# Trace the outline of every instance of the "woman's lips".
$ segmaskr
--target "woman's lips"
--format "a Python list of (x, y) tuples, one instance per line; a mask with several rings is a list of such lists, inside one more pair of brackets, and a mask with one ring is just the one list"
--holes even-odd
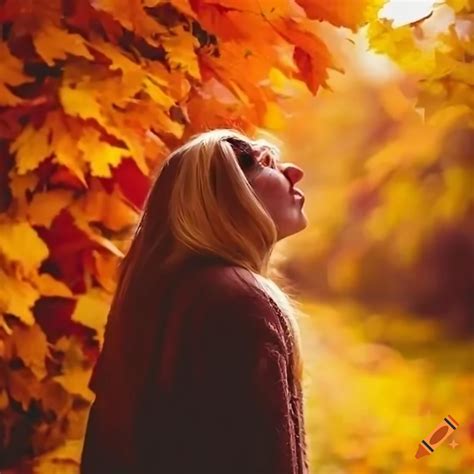
[(298, 189), (294, 189), (292, 193), (295, 197), (295, 199), (301, 201), (302, 205), (304, 204), (305, 198), (304, 194), (299, 190)]

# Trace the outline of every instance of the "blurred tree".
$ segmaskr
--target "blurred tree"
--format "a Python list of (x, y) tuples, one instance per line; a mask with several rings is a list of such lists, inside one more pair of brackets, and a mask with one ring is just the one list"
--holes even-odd
[[(473, 229), (474, 174), (472, 152), (474, 129), (472, 76), (473, 26), (472, 6), (464, 2), (447, 2), (451, 5), (438, 5), (427, 18), (394, 28), (391, 20), (374, 17), (359, 37), (367, 38), (371, 50), (390, 57), (399, 67), (385, 78), (370, 78), (370, 71), (351, 71), (350, 77), (334, 78), (329, 82), (338, 94), (321, 91), (316, 100), (297, 99), (287, 110), (294, 115), (284, 131), (289, 154), (293, 149), (307, 166), (310, 198), (306, 201), (312, 227), (299, 238), (287, 268), (310, 292), (331, 297), (351, 296), (375, 309), (399, 308), (416, 314), (440, 318), (453, 335), (468, 337), (474, 335), (472, 320), (474, 308), (474, 234)], [(353, 68), (366, 68), (370, 64), (364, 51), (361, 64), (354, 61)]]

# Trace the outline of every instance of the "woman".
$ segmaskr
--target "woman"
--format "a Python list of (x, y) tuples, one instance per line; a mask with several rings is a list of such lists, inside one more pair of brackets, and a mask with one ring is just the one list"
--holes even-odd
[(121, 264), (118, 281), (107, 323), (103, 348), (88, 386), (97, 394), (89, 414), (81, 463), (81, 473), (232, 474), (299, 474), (308, 472), (303, 412), (302, 365), (296, 310), (289, 297), (269, 277), (269, 259), (276, 242), (305, 228), (308, 224), (303, 211), (304, 195), (294, 186), (304, 175), (299, 167), (279, 161), (278, 148), (264, 140), (252, 140), (234, 129), (218, 129), (196, 135), (169, 155), (152, 186), (130, 248)]

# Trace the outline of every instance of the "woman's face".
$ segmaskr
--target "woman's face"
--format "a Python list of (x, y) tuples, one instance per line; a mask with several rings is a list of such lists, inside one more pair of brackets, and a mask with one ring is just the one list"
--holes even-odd
[(303, 193), (294, 185), (303, 178), (304, 174), (302, 169), (291, 163), (280, 162), (270, 150), (266, 149), (256, 151), (259, 164), (249, 172), (248, 179), (254, 190), (272, 217), (277, 228), (279, 240), (296, 233), (306, 228), (308, 221), (303, 209), (305, 199)]

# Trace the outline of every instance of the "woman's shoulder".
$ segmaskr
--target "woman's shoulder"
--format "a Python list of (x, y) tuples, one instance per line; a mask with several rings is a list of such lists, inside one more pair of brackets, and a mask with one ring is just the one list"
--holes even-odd
[(281, 327), (280, 316), (277, 306), (269, 295), (260, 285), (256, 276), (251, 271), (236, 265), (229, 264), (225, 265), (214, 265), (203, 268), (195, 275), (196, 293), (199, 299), (196, 303), (197, 307), (202, 307), (210, 320), (219, 319), (219, 324), (249, 326), (254, 328), (261, 327), (264, 331), (266, 327), (273, 331)]
[(195, 282), (198, 286), (200, 291), (208, 298), (237, 300), (242, 298), (246, 300), (260, 300), (264, 299), (264, 293), (258, 282), (257, 277), (248, 269), (229, 263), (219, 263), (205, 266), (199, 269), (195, 276)]

